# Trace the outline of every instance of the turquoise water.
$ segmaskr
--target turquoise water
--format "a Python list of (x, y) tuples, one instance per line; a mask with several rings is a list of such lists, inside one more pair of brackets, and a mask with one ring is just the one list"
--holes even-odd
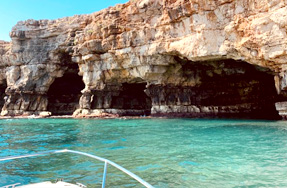
[[(180, 119), (150, 119), (128, 120), (119, 119), (111, 120), (86, 120), (64, 119), (28, 119), (24, 120), (0, 120), (0, 157), (24, 154), (42, 151), (66, 148), (86, 152), (110, 159), (138, 175), (156, 187), (219, 187), (287, 187), (287, 122), (281, 121), (256, 121), (234, 120), (202, 120)], [(47, 180), (55, 180), (59, 178), (72, 182), (80, 182), (91, 187), (100, 187), (103, 164), (89, 159), (71, 154), (56, 154), (51, 156), (16, 160), (10, 162), (0, 163), (0, 187), (5, 185), (19, 182), (23, 184)], [(142, 187), (110, 166), (108, 170), (108, 187)]]

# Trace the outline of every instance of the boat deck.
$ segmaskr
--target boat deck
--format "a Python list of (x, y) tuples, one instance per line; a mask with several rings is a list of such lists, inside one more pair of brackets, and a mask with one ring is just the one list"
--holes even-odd
[(77, 185), (64, 182), (50, 183), (52, 182), (41, 182), (43, 183), (38, 183), (27, 185), (21, 186), (17, 186), (17, 188), (40, 188), (38, 187), (43, 188), (80, 188), (84, 186), (81, 186)]

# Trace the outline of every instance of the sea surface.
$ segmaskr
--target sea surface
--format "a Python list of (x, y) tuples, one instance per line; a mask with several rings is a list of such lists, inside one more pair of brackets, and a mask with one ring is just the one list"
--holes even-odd
[[(72, 119), (16, 119), (14, 120), (0, 120), (0, 157), (12, 155), (19, 155), (66, 148), (86, 152), (109, 159), (131, 171), (156, 187), (161, 188), (169, 187), (174, 188), (202, 187), (206, 188), (253, 187), (287, 187), (287, 121), (222, 120), (172, 119), (114, 119), (110, 120)], [(54, 181), (58, 178), (62, 178), (66, 181), (74, 183), (79, 182), (92, 188), (100, 187), (103, 169), (103, 163), (84, 157), (73, 154), (55, 154), (47, 156), (25, 159), (19, 159), (7, 162), (0, 162), (0, 187), (9, 184), (18, 183), (25, 184), (42, 181)], [(143, 187), (111, 166), (108, 166), (107, 187)]]

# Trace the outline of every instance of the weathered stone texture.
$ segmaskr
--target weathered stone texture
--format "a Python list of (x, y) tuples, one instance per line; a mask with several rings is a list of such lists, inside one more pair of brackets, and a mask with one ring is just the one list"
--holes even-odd
[[(32, 111), (38, 112), (47, 110), (48, 104), (47, 93), (54, 80), (66, 74), (75, 64), (79, 67), (78, 71), (86, 87), (82, 90), (83, 95), (79, 100), (79, 109), (77, 115), (85, 109), (91, 112), (96, 109), (123, 109), (113, 104), (131, 97), (133, 95), (124, 97), (120, 94), (124, 84), (139, 84), (146, 83), (147, 100), (152, 100), (151, 114), (182, 114), (194, 116), (208, 114), (231, 114), (250, 113), (258, 110), (262, 113), (268, 111), (275, 102), (285, 100), (287, 85), (286, 75), (287, 71), (286, 61), (287, 39), (286, 35), (287, 21), (287, 2), (282, 0), (150, 0), (132, 0), (125, 4), (117, 5), (92, 14), (69, 17), (56, 20), (30, 20), (18, 22), (10, 34), (12, 39), (11, 43), (0, 42), (0, 84), (5, 80), (7, 84), (5, 105), (2, 110), (2, 115), (13, 114), (21, 114)], [(142, 110), (134, 104), (145, 103), (137, 97), (127, 109)], [(232, 82), (233, 86), (228, 87), (223, 83), (238, 77), (239, 73), (244, 83), (237, 80)], [(215, 100), (212, 95), (220, 96), (220, 92), (227, 93), (226, 101), (222, 100), (225, 94)], [(166, 93), (166, 87), (173, 88), (170, 92), (176, 95), (175, 99)], [(155, 103), (155, 98), (161, 97), (166, 94), (164, 101)], [(243, 68), (247, 63), (252, 65), (256, 68)], [(261, 76), (264, 72), (267, 78), (255, 76), (257, 72)], [(157, 93), (152, 93), (152, 88), (160, 88)], [(275, 77), (274, 81), (270, 81), (270, 75)], [(279, 96), (274, 92), (276, 87)], [(262, 97), (261, 92), (267, 93)], [(144, 110), (149, 107), (146, 103)], [(231, 67), (226, 66), (229, 62)], [(113, 85), (114, 89), (110, 90)]]

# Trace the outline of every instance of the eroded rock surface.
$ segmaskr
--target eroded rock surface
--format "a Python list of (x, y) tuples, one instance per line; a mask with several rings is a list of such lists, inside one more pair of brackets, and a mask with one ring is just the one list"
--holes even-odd
[[(6, 88), (1, 115), (19, 115), (61, 110), (70, 112), (77, 108), (74, 115), (89, 115), (103, 113), (114, 113), (124, 115), (169, 115), (199, 117), (239, 117), (276, 118), (275, 102), (286, 101), (287, 79), (286, 53), (287, 3), (281, 0), (139, 0), (133, 0), (125, 4), (117, 5), (92, 14), (69, 17), (56, 20), (30, 20), (18, 22), (11, 32), (12, 43), (0, 42), (0, 80), (1, 88)], [(56, 104), (55, 93), (50, 95), (49, 90), (54, 82), (67, 74), (81, 76), (84, 83), (81, 98), (77, 89), (70, 89), (71, 93), (65, 97), (67, 101)], [(280, 109), (284, 109), (285, 103), (280, 103)], [(73, 78), (64, 81), (73, 83)]]

